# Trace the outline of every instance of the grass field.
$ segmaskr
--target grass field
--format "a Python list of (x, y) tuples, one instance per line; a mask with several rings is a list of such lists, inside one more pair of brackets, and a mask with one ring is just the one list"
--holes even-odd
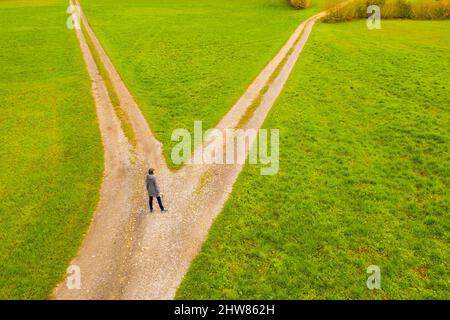
[[(200, 254), (195, 260), (177, 293), (177, 299), (255, 298), (310, 299), (326, 298), (353, 299), (450, 298), (449, 203), (450, 162), (449, 155), (450, 61), (449, 22), (382, 21), (382, 30), (367, 30), (365, 20), (337, 25), (318, 24), (315, 28), (288, 83), (266, 122), (264, 127), (280, 129), (280, 173), (274, 176), (260, 176), (258, 166), (247, 166), (241, 175), (226, 206), (215, 222)], [(366, 268), (373, 264), (381, 267), (381, 291), (366, 289)]]
[(28, 298), (35, 299), (44, 299), (48, 297), (57, 281), (61, 279), (70, 260), (76, 253), (96, 205), (103, 168), (103, 153), (88, 76), (74, 32), (66, 27), (68, 0), (30, 0), (26, 1), (0, 1), (0, 41), (2, 48), (0, 52), (0, 133), (2, 145), (0, 152), (0, 243), (0, 299)]
[[(156, 0), (152, 1), (82, 0), (80, 2), (93, 28), (139, 105), (156, 136), (163, 142), (165, 154), (169, 159), (171, 150), (175, 143), (170, 140), (172, 131), (177, 128), (187, 128), (192, 130), (194, 120), (204, 120), (203, 127), (209, 128), (215, 125), (245, 91), (247, 87), (281, 47), (300, 22), (322, 8), (323, 0), (315, 0), (312, 8), (301, 11), (293, 10), (286, 0), (176, 0), (170, 1)], [(169, 160), (169, 166), (175, 167)]]

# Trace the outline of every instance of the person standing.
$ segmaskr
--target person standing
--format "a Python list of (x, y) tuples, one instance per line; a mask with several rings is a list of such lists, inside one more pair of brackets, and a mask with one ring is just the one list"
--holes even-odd
[(151, 212), (153, 212), (153, 197), (156, 197), (159, 206), (161, 210), (161, 212), (163, 212), (167, 211), (163, 206), (158, 186), (155, 175), (154, 174), (154, 169), (150, 168), (146, 177), (146, 188), (148, 192), (149, 198), (150, 213)]

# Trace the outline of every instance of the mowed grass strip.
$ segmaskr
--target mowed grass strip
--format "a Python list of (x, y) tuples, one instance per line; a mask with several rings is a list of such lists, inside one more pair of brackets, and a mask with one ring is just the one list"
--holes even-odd
[[(259, 166), (246, 166), (222, 212), (215, 221), (201, 252), (192, 265), (177, 293), (178, 299), (324, 299), (446, 299), (450, 298), (450, 260), (449, 151), (450, 63), (448, 59), (450, 22), (383, 21), (381, 30), (368, 30), (364, 20), (337, 25), (317, 24), (283, 92), (265, 123), (265, 128), (280, 128), (280, 172), (274, 176), (260, 176)], [(381, 270), (381, 290), (367, 290), (368, 265), (378, 265)]]
[(121, 106), (120, 101), (111, 79), (109, 75), (108, 71), (102, 61), (100, 55), (96, 49), (95, 45), (89, 35), (84, 24), (81, 22), (81, 30), (94, 60), (100, 75), (106, 87), (107, 92), (116, 115), (120, 122), (121, 128), (125, 136), (132, 147), (136, 147), (137, 141), (131, 122), (128, 116), (125, 112)]
[(202, 119), (204, 128), (214, 127), (245, 91), (257, 75), (279, 50), (300, 22), (322, 9), (324, 0), (314, 0), (312, 8), (305, 10), (293, 10), (285, 0), (177, 0), (170, 1), (158, 0), (151, 1), (80, 0), (81, 4), (90, 24), (141, 108), (154, 133), (163, 144), (169, 166), (175, 168), (170, 158), (172, 148), (177, 142), (171, 140), (172, 131), (177, 128), (193, 129), (193, 121)]
[(66, 28), (68, 2), (60, 0), (30, 1), (0, 1), (0, 42), (2, 46), (0, 53), (0, 133), (2, 146), (0, 150), (0, 243), (0, 299), (44, 299), (49, 297), (55, 284), (61, 280), (70, 261), (75, 255), (90, 221), (98, 199), (98, 191), (102, 180), (103, 162), (103, 152), (88, 75), (74, 31)]
[(258, 95), (252, 102), (243, 115), (236, 126), (237, 128), (241, 128), (250, 121), (255, 111), (257, 110), (269, 88), (277, 78), (281, 71), (292, 54), (296, 46), (301, 39), (306, 29), (306, 25), (303, 29), (291, 48), (289, 50), (286, 55), (279, 64), (269, 78), (266, 85), (261, 89)]

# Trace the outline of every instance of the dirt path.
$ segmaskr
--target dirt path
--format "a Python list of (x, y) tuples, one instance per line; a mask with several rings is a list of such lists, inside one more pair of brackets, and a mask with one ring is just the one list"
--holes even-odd
[[(55, 288), (54, 296), (59, 299), (172, 299), (191, 262), (198, 252), (216, 215), (220, 212), (241, 170), (243, 165), (187, 165), (176, 173), (168, 169), (162, 153), (162, 145), (154, 137), (140, 110), (82, 14), (82, 21), (108, 72), (123, 109), (127, 114), (138, 142), (136, 148), (131, 148), (121, 129), (120, 122), (115, 113), (104, 84), (82, 32), (77, 29), (77, 34), (92, 84), (92, 91), (95, 99), (99, 124), (105, 151), (105, 174), (100, 194), (100, 199), (90, 227), (77, 256), (72, 263), (81, 267), (81, 289), (68, 289), (65, 280)], [(243, 95), (224, 117), (216, 127), (221, 130), (235, 127), (250, 105), (258, 96), (262, 88), (269, 86), (259, 106), (244, 128), (260, 128), (273, 104), (280, 93), (307, 40), (313, 25), (325, 13), (320, 13), (302, 23), (279, 52), (258, 76)], [(147, 168), (151, 166), (155, 168), (162, 191), (166, 195), (163, 200), (170, 209), (169, 213), (149, 213), (144, 181)]]

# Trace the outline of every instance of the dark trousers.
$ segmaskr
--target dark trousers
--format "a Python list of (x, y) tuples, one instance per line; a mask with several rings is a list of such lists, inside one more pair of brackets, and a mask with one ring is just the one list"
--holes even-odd
[[(159, 206), (162, 211), (164, 210), (164, 207), (162, 203), (161, 198), (160, 196), (156, 196), (157, 200)], [(153, 198), (151, 195), (149, 198), (149, 202), (150, 210), (153, 211)]]

